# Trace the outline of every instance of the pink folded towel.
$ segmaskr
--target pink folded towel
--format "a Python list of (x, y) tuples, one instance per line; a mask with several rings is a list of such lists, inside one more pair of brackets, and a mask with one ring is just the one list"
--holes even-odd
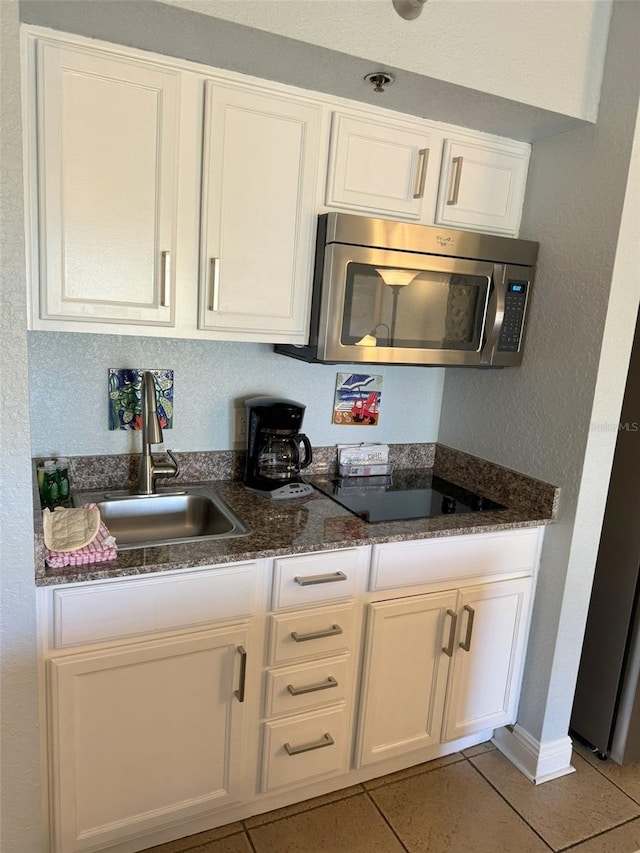
[[(81, 548), (69, 551), (56, 551), (46, 550), (45, 561), (50, 568), (61, 568), (67, 566), (79, 566), (103, 562), (115, 559), (117, 555), (117, 548), (116, 541), (102, 520), (97, 533), (93, 540)], [(97, 505), (88, 503), (87, 507), (92, 508)]]

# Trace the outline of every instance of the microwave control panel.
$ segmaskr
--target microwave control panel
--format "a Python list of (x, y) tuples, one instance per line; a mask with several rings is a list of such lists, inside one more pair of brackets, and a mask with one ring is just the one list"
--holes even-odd
[(499, 336), (497, 350), (504, 352), (518, 352), (520, 347), (529, 282), (508, 280), (507, 289), (502, 327)]

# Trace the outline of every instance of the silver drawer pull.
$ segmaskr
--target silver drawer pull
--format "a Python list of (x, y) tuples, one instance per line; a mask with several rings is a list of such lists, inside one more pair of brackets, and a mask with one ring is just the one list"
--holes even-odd
[(291, 631), (291, 636), (295, 642), (301, 642), (334, 636), (342, 634), (344, 630), (337, 624), (333, 624), (331, 628), (323, 631), (312, 632), (304, 634), (300, 634), (295, 631)]
[(452, 159), (451, 187), (449, 196), (446, 202), (447, 205), (456, 205), (458, 202), (463, 163), (463, 157), (459, 156)]
[(442, 648), (442, 650), (447, 656), (452, 657), (454, 652), (454, 646), (457, 621), (457, 613), (451, 609), (447, 609), (446, 613), (451, 619), (448, 645)]
[(338, 682), (334, 677), (329, 676), (326, 681), (304, 687), (295, 687), (291, 684), (286, 685), (288, 692), (293, 696), (297, 696), (305, 694), (324, 690), (336, 687), (338, 686)]
[(297, 576), (293, 579), (298, 585), (303, 586), (313, 585), (327, 583), (342, 581), (347, 581), (347, 575), (339, 570), (338, 572), (332, 573), (313, 575), (303, 577)]
[(161, 307), (169, 307), (169, 302), (167, 296), (167, 285), (170, 284), (170, 251), (165, 251), (161, 253), (161, 280), (160, 303)]
[(458, 644), (464, 651), (469, 652), (471, 647), (471, 643), (475, 613), (474, 609), (470, 605), (464, 605), (463, 610), (468, 612), (468, 617), (465, 641)]
[(239, 688), (233, 692), (239, 703), (243, 703), (245, 699), (246, 673), (247, 657), (247, 652), (243, 646), (238, 646), (236, 650), (241, 656), (239, 683)]
[(425, 183), (428, 165), (429, 155), (429, 148), (419, 149), (418, 156), (420, 167), (417, 171), (417, 186), (412, 197), (415, 199), (419, 199), (424, 197)]
[(213, 312), (218, 310), (219, 289), (220, 265), (220, 259), (217, 257), (211, 257), (209, 261), (210, 267), (209, 295), (208, 310)]
[(329, 733), (325, 733), (318, 741), (296, 747), (292, 747), (288, 742), (284, 744), (284, 748), (288, 754), (291, 756), (334, 745), (334, 740)]

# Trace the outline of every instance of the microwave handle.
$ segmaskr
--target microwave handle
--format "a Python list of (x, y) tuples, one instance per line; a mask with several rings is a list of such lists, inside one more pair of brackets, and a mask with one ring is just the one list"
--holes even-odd
[(506, 266), (495, 264), (490, 287), (490, 293), (485, 317), (484, 332), (484, 342), (481, 353), (480, 364), (491, 364), (493, 354), (497, 347), (504, 316), (506, 281)]

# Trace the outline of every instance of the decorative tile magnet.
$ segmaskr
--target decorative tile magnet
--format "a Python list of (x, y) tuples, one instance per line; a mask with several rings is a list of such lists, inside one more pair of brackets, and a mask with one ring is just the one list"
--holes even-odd
[(341, 425), (368, 426), (374, 426), (378, 424), (381, 396), (381, 390), (383, 377), (378, 375), (338, 373), (337, 376), (333, 415), (333, 423)]
[[(144, 369), (125, 369), (109, 368), (108, 375), (109, 430), (142, 430), (141, 393), (141, 379)], [(163, 429), (171, 429), (173, 424), (173, 370), (150, 370), (154, 377), (158, 415)]]

